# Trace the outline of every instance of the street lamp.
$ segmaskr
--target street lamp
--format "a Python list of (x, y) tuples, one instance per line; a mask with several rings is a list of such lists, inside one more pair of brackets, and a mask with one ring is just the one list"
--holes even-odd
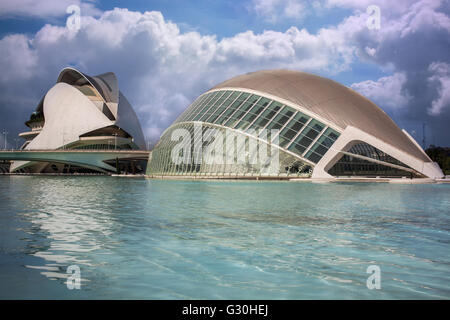
[(66, 149), (65, 142), (65, 133), (66, 133), (65, 129), (63, 129), (62, 134), (62, 141), (63, 139), (62, 144), (62, 149), (64, 150)]
[(8, 149), (7, 148), (7, 139), (8, 131), (7, 133), (6, 129), (3, 130), (4, 140), (4, 150)]
[(20, 139), (18, 138), (13, 139), (15, 140), (16, 144), (16, 150), (20, 149), (18, 147), (18, 143)]

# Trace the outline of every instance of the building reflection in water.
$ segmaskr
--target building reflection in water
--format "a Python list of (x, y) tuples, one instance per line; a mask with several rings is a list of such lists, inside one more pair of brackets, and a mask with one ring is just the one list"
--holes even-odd
[(114, 190), (118, 186), (102, 179), (89, 179), (89, 177), (50, 177), (33, 179), (36, 184), (30, 194), (23, 201), (23, 207), (28, 209), (22, 217), (32, 225), (24, 230), (27, 234), (27, 254), (44, 259), (45, 263), (41, 265), (29, 265), (25, 267), (42, 270), (42, 274), (52, 279), (65, 279), (68, 275), (66, 271), (68, 266), (73, 265), (95, 267), (102, 264), (102, 259), (94, 253), (101, 251), (102, 255), (107, 254), (114, 245), (114, 241), (111, 237), (114, 231), (115, 221), (112, 208), (116, 202), (115, 195), (122, 190)]

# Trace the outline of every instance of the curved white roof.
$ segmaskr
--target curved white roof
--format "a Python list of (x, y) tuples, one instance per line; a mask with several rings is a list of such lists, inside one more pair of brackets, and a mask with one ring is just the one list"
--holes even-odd
[[(45, 123), (42, 132), (28, 145), (26, 149), (50, 149), (57, 148), (63, 144), (77, 140), (81, 135), (106, 126), (115, 125), (122, 129), (133, 137), (134, 143), (142, 149), (146, 147), (145, 140), (140, 123), (132, 107), (125, 97), (118, 89), (118, 82), (114, 73), (110, 72), (91, 77), (71, 67), (66, 67), (60, 73), (55, 86), (51, 88), (41, 100), (36, 110), (45, 113)], [(114, 117), (110, 119), (83, 94), (72, 86), (80, 86), (88, 83), (99, 95)]]
[(116, 120), (114, 124), (121, 128), (132, 136), (135, 142), (140, 148), (145, 149), (145, 140), (140, 123), (133, 109), (123, 94), (118, 90), (118, 80), (114, 73), (110, 72), (94, 76), (89, 76), (71, 67), (67, 67), (62, 70), (58, 76), (57, 83), (64, 82), (71, 85), (79, 84), (84, 82), (88, 83), (95, 88), (101, 97), (103, 97), (105, 103), (114, 116)]
[(265, 70), (238, 76), (223, 82), (211, 89), (212, 90), (223, 88), (241, 88), (254, 90), (272, 95), (289, 101), (333, 123), (344, 130), (348, 125), (358, 128), (391, 145), (425, 162), (431, 161), (427, 155), (404, 133), (384, 111), (366, 98), (351, 89), (336, 82), (319, 76), (302, 72), (286, 70)]

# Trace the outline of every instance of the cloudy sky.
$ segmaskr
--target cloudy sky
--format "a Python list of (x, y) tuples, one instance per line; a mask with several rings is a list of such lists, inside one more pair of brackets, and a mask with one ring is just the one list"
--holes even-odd
[[(135, 0), (1, 0), (0, 5), (0, 130), (7, 129), (10, 146), (14, 145), (18, 133), (27, 129), (23, 123), (34, 109), (43, 95), (55, 82), (59, 71), (66, 66), (72, 66), (90, 75), (113, 71), (118, 76), (120, 89), (135, 108), (148, 140), (154, 142), (165, 128), (199, 95), (216, 84), (236, 75), (256, 70), (281, 68), (305, 71), (331, 78), (354, 89), (372, 100), (421, 143), (423, 122), (426, 127), (426, 144), (450, 145), (450, 0), (333, 0), (317, 1), (295, 0), (157, 0), (153, 1)], [(71, 4), (80, 7), (81, 17), (79, 28), (69, 28), (74, 18), (66, 10)], [(381, 20), (378, 28), (375, 20), (377, 12), (370, 9), (375, 5), (379, 9)], [(0, 135), (0, 148), (3, 148), (4, 138)]]

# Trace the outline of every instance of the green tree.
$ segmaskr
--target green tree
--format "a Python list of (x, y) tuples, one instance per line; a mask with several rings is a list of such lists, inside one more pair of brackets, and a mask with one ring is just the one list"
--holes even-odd
[(427, 154), (433, 161), (438, 163), (445, 175), (450, 175), (450, 148), (448, 147), (442, 147), (431, 145), (430, 146), (425, 152), (427, 153)]

